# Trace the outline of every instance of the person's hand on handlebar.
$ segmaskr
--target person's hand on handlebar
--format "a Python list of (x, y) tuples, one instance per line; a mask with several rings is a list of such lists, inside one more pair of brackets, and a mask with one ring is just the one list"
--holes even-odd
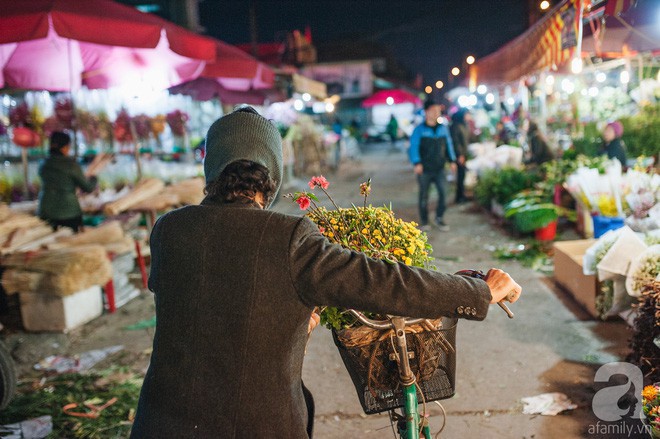
[(310, 317), (309, 323), (308, 326), (308, 335), (320, 322), (320, 315), (318, 314), (318, 310), (315, 308)]
[(499, 269), (490, 269), (486, 275), (485, 280), (490, 289), (492, 299), (490, 303), (493, 304), (505, 300), (512, 303), (518, 300), (521, 294), (522, 290), (521, 286), (513, 280), (509, 274)]

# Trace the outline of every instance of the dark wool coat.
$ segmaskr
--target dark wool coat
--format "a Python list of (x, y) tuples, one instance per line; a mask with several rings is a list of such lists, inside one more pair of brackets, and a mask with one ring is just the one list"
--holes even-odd
[(451, 316), (479, 320), (485, 318), (491, 298), (488, 286), (481, 280), (446, 274), (375, 260), (332, 244), (319, 233), (317, 226), (308, 219), (260, 209), (256, 204), (218, 204), (205, 200), (201, 205), (184, 207), (162, 216), (154, 227), (151, 238), (152, 269), (148, 286), (155, 294), (157, 322), (151, 361), (141, 393), (131, 438), (307, 438), (311, 426), (301, 378), (309, 318), (314, 305), (332, 305), (392, 314), (426, 317)]
[(82, 169), (73, 157), (61, 155), (52, 155), (45, 160), (38, 170), (42, 181), (42, 186), (39, 196), (39, 203), (38, 214), (42, 219), (51, 220), (66, 220), (82, 216), (82, 211), (76, 195), (76, 189), (79, 188), (86, 192), (90, 192), (94, 190), (97, 181), (95, 177), (88, 179), (84, 176)]

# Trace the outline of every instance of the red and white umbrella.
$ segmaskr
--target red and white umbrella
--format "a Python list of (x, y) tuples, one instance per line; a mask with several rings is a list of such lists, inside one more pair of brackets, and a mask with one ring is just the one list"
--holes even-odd
[(196, 78), (203, 70), (207, 61), (215, 61), (217, 42), (186, 30), (158, 17), (109, 0), (0, 0), (0, 87), (56, 91), (70, 91), (85, 85), (92, 89), (136, 83), (162, 89)]

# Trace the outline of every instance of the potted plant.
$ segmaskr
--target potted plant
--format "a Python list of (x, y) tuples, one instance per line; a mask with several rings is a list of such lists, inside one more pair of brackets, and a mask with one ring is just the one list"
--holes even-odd
[(549, 241), (554, 239), (556, 235), (556, 231), (557, 221), (560, 216), (565, 216), (574, 221), (575, 212), (550, 202), (547, 195), (542, 190), (527, 190), (519, 193), (508, 203), (505, 206), (505, 218), (511, 220), (516, 230), (522, 233), (529, 233), (534, 231), (536, 239), (543, 241)]

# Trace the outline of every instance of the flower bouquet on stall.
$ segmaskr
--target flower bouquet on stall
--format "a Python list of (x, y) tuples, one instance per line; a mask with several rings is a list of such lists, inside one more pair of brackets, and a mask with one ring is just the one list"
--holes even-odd
[(568, 191), (582, 208), (592, 214), (594, 237), (598, 238), (608, 231), (617, 229), (623, 226), (625, 213), (628, 209), (624, 196), (627, 190), (626, 183), (626, 178), (622, 175), (620, 162), (612, 161), (605, 168), (605, 172), (601, 174), (600, 169), (581, 167), (568, 177), (565, 186)]
[[(318, 197), (312, 192), (299, 192), (289, 195), (318, 227), (320, 232), (331, 242), (341, 246), (393, 264), (399, 263), (415, 267), (432, 268), (431, 247), (425, 234), (418, 230), (415, 222), (406, 222), (396, 217), (390, 206), (375, 207), (366, 203), (371, 190), (371, 180), (360, 184), (360, 192), (364, 199), (361, 206), (353, 205), (349, 208), (340, 208), (328, 193), (329, 182), (322, 176), (312, 177), (309, 183), (310, 190), (320, 189), (327, 197), (333, 208), (329, 209), (321, 205)], [(393, 330), (376, 330), (363, 325), (346, 309), (324, 306), (320, 311), (321, 323), (332, 330), (334, 339), (355, 386), (364, 411), (368, 414), (376, 413), (403, 406), (403, 388), (399, 380), (399, 374), (393, 347)], [(409, 362), (427, 402), (450, 397), (454, 392), (456, 319), (442, 318), (405, 328), (408, 345), (415, 354)], [(367, 317), (383, 321), (388, 317), (361, 310)]]
[(647, 386), (642, 390), (643, 412), (643, 418), (647, 428), (647, 430), (652, 438), (660, 438), (660, 383), (655, 383), (655, 384)]

